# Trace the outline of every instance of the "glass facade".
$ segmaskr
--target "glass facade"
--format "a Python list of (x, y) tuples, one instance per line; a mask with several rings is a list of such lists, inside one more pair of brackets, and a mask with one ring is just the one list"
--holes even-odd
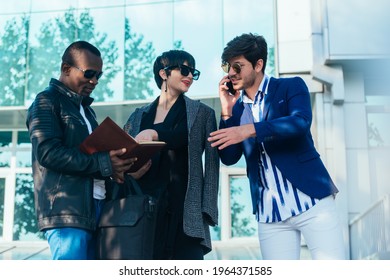
[(1, 238), (3, 234), (4, 220), (4, 204), (5, 186), (5, 179), (0, 177), (0, 238)]
[(32, 174), (27, 174), (19, 173), (16, 175), (15, 186), (14, 219), (13, 232), (13, 240), (27, 241), (38, 240), (44, 236), (40, 233), (38, 233), (37, 221), (35, 216), (33, 182)]
[[(273, 10), (273, 1), (263, 0), (242, 0), (239, 5), (233, 0), (210, 1), (206, 0), (148, 1), (104, 0), (98, 2), (86, 0), (53, 1), (17, 0), (11, 5), (5, 5), (0, 13), (0, 105), (4, 106), (29, 104), (37, 93), (46, 87), (50, 78), (59, 76), (60, 60), (65, 47), (75, 40), (87, 40), (94, 44), (101, 50), (104, 63), (103, 69), (104, 73), (94, 93), (95, 101), (118, 101), (151, 98), (157, 96), (158, 90), (153, 79), (152, 66), (156, 57), (164, 51), (171, 49), (184, 49), (192, 54), (196, 60), (196, 68), (201, 71), (201, 78), (192, 87), (188, 94), (194, 96), (217, 96), (216, 86), (223, 75), (220, 65), (220, 56), (226, 42), (241, 33), (248, 32), (261, 34), (268, 40), (271, 56), (267, 70), (273, 72), (274, 29)], [(239, 19), (245, 16), (245, 22)]]
[[(155, 58), (164, 51), (172, 49), (183, 49), (191, 53), (196, 59), (196, 68), (202, 72), (199, 81), (195, 82), (187, 94), (193, 98), (204, 96), (218, 96), (217, 87), (219, 80), (224, 74), (220, 67), (221, 61), (220, 56), (227, 41), (240, 34), (250, 32), (263, 35), (268, 42), (270, 56), (268, 60), (267, 73), (274, 73), (274, 2), (266, 0), (242, 0), (239, 5), (234, 0), (173, 0), (169, 1), (127, 0), (68, 0), (60, 1), (16, 0), (8, 3), (3, 3), (0, 15), (0, 109), (12, 106), (28, 106), (33, 100), (36, 94), (44, 89), (52, 77), (58, 78), (62, 53), (67, 45), (76, 40), (90, 41), (101, 50), (104, 63), (103, 69), (104, 73), (93, 96), (97, 102), (119, 102), (129, 100), (143, 100), (156, 97), (159, 93), (153, 78), (152, 67)], [(42, 239), (42, 235), (38, 233), (35, 216), (33, 194), (33, 183), (31, 171), (31, 145), (26, 130), (5, 130), (0, 119), (0, 241), (32, 241)], [(232, 213), (228, 230), (232, 238), (243, 237), (255, 237), (254, 217), (251, 213), (251, 206), (243, 159), (235, 167), (241, 169), (242, 176), (231, 176), (229, 192), (226, 197), (219, 200), (230, 202)], [(212, 230), (213, 240), (221, 240), (221, 230), (219, 226)]]
[(31, 168), (31, 144), (30, 144), (27, 131), (16, 131), (1, 131), (0, 136), (2, 144), (0, 148), (0, 240), (32, 240), (40, 239), (41, 237), (37, 230), (34, 206), (33, 183)]
[(230, 176), (230, 196), (231, 214), (232, 212), (231, 221), (231, 238), (244, 237), (257, 237), (257, 223), (252, 213), (252, 204), (250, 194), (250, 190), (249, 181), (246, 175), (241, 176)]

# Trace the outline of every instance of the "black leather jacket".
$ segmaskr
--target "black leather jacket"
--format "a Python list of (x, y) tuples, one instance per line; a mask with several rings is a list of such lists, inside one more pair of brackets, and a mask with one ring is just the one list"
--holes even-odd
[(61, 227), (74, 227), (92, 230), (96, 228), (95, 211), (93, 197), (93, 178), (107, 178), (112, 175), (112, 169), (108, 151), (91, 155), (86, 155), (79, 151), (79, 145), (89, 134), (87, 126), (80, 112), (80, 103), (84, 108), (85, 114), (94, 130), (97, 125), (96, 116), (90, 105), (94, 100), (89, 97), (83, 97), (71, 91), (56, 79), (51, 79), (49, 87), (37, 95), (35, 100), (30, 107), (28, 111), (26, 124), (29, 131), (32, 148), (32, 158), (36, 212), (38, 220), (38, 226), (40, 230)]

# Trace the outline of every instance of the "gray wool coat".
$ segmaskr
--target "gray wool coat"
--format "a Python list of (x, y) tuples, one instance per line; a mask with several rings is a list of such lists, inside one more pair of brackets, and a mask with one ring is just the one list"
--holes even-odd
[[(184, 95), (186, 107), (188, 132), (188, 178), (187, 191), (184, 202), (183, 225), (184, 232), (189, 236), (202, 239), (201, 243), (204, 247), (205, 254), (211, 251), (212, 247), (211, 242), (209, 226), (215, 226), (218, 221), (218, 208), (217, 204), (218, 198), (219, 174), (219, 157), (217, 148), (213, 148), (207, 140), (211, 132), (217, 129), (215, 113), (213, 109), (197, 100), (193, 100)], [(151, 104), (136, 109), (130, 116), (124, 127), (125, 131), (134, 137), (140, 132), (140, 127), (143, 114), (151, 109)], [(203, 161), (203, 153), (204, 155), (204, 164)]]

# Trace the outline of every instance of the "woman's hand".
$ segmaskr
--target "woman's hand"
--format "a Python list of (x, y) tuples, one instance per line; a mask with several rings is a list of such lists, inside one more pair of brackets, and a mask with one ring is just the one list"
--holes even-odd
[(158, 141), (158, 134), (156, 130), (151, 129), (147, 129), (138, 133), (138, 134), (135, 138), (138, 142), (147, 141)]

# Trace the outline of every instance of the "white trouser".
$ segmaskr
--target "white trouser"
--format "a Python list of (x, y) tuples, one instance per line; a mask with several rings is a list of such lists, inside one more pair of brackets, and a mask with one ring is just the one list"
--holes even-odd
[(273, 223), (259, 223), (259, 239), (261, 251), (263, 259), (270, 260), (280, 259), (285, 260), (293, 260), (300, 259), (301, 243), (301, 234), (302, 234), (310, 251), (312, 259), (330, 259), (337, 260), (346, 259), (345, 248), (342, 231), (333, 195), (321, 200), (312, 208), (301, 214), (281, 222)]

